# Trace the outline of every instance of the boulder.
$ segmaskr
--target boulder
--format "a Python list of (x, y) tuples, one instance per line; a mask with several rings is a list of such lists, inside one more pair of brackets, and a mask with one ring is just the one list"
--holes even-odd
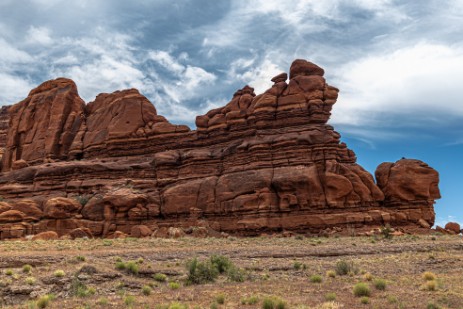
[(82, 206), (77, 200), (68, 198), (61, 197), (58, 197), (47, 200), (44, 206), (44, 213), (46, 217), (56, 219), (62, 219), (71, 218), (81, 210)]
[(55, 240), (59, 238), (58, 234), (56, 232), (52, 231), (45, 231), (47, 232), (42, 232), (35, 235), (31, 238), (32, 241), (41, 240)]
[(136, 225), (131, 228), (130, 235), (133, 237), (140, 238), (147, 237), (151, 236), (152, 232), (152, 230), (146, 226), (144, 225)]
[(69, 235), (72, 239), (81, 238), (93, 238), (93, 236), (91, 230), (87, 228), (76, 228), (69, 233)]
[(455, 222), (449, 222), (445, 225), (445, 229), (449, 231), (451, 231), (456, 234), (460, 234), (460, 231), (461, 229), (459, 224)]

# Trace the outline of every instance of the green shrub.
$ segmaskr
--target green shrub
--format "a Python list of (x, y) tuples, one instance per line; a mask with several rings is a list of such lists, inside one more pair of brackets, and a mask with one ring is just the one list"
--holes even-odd
[(325, 295), (325, 300), (328, 301), (335, 301), (337, 296), (336, 295), (334, 292), (330, 292)]
[(230, 281), (237, 282), (243, 282), (245, 281), (246, 273), (244, 270), (233, 265), (227, 269), (227, 276)]
[(126, 263), (125, 263), (121, 261), (117, 261), (115, 267), (117, 268), (115, 269), (121, 270), (125, 270), (126, 268)]
[(92, 287), (87, 287), (86, 285), (79, 281), (79, 282), (75, 284), (73, 282), (74, 287), (73, 287), (75, 295), (82, 298), (94, 295), (96, 293), (96, 289)]
[(27, 274), (31, 273), (32, 269), (32, 266), (28, 264), (27, 264), (23, 266), (22, 269), (23, 273), (27, 273)]
[(9, 276), (13, 276), (14, 275), (14, 271), (11, 269), (7, 269), (5, 272), (6, 275)]
[(216, 294), (215, 301), (216, 303), (220, 304), (224, 304), (225, 302), (225, 295), (223, 294), (218, 294), (217, 296)]
[(101, 299), (100, 297), (97, 301), (97, 304), (103, 306), (107, 305), (109, 304), (109, 300), (107, 298), (103, 297)]
[(134, 305), (136, 301), (135, 297), (131, 295), (129, 295), (124, 298), (124, 304), (129, 307), (130, 307)]
[(392, 232), (393, 231), (388, 223), (386, 226), (381, 227), (380, 230), (381, 235), (386, 239), (391, 239), (393, 237)]
[(187, 284), (200, 284), (209, 282), (213, 282), (218, 276), (219, 272), (216, 265), (211, 262), (210, 260), (205, 262), (200, 262), (195, 258), (187, 262), (187, 266), (188, 274), (187, 281), (186, 279)]
[(126, 266), (126, 270), (131, 274), (138, 275), (139, 270), (139, 266), (137, 262), (135, 261), (129, 261), (124, 265)]
[(54, 276), (57, 277), (63, 277), (65, 276), (65, 272), (62, 270), (57, 270), (54, 272)]
[(301, 262), (297, 261), (296, 260), (293, 264), (293, 268), (296, 270), (301, 270), (303, 265)]
[(218, 309), (219, 307), (219, 305), (215, 302), (213, 302), (210, 307), (210, 309)]
[(390, 295), (388, 295), (387, 298), (388, 302), (392, 304), (395, 304), (399, 302), (396, 296)]
[(36, 283), (36, 279), (33, 277), (27, 277), (25, 280), (25, 282), (29, 285), (34, 285)]
[(370, 296), (371, 292), (369, 286), (365, 283), (361, 282), (356, 284), (353, 289), (353, 292), (356, 297), (369, 296)]
[(158, 282), (163, 282), (167, 281), (167, 276), (165, 274), (159, 273), (157, 273), (153, 275), (153, 279)]
[(309, 278), (310, 282), (315, 283), (321, 283), (322, 281), (322, 276), (318, 275), (313, 275)]
[(335, 266), (335, 271), (337, 275), (347, 275), (350, 273), (358, 274), (358, 269), (352, 261), (349, 262), (344, 260), (341, 260), (337, 262)]
[(80, 262), (82, 262), (86, 261), (86, 257), (84, 256), (78, 255), (80, 256), (76, 256), (76, 260)]
[(360, 298), (360, 302), (363, 304), (369, 304), (370, 301), (368, 296), (364, 296)]
[(254, 295), (246, 298), (245, 297), (241, 298), (241, 304), (244, 305), (253, 305), (259, 302), (259, 297)]
[(142, 288), (142, 293), (146, 296), (150, 295), (152, 291), (152, 288), (150, 286), (146, 285), (145, 284)]
[(188, 309), (188, 306), (185, 304), (183, 304), (178, 302), (174, 302), (172, 303), (165, 308), (168, 309)]
[(387, 286), (386, 280), (382, 279), (375, 279), (373, 282), (373, 284), (377, 290), (386, 290), (386, 286)]
[(35, 303), (38, 308), (46, 308), (54, 298), (55, 298), (53, 294), (50, 294), (39, 297), (39, 298)]
[(232, 266), (232, 262), (230, 261), (228, 257), (223, 256), (219, 255), (214, 255), (210, 257), (210, 261), (213, 266), (214, 264), (217, 270), (220, 274), (224, 273)]
[(326, 272), (326, 275), (331, 278), (335, 278), (336, 276), (336, 272), (332, 270), (330, 270)]
[(180, 284), (176, 282), (169, 282), (169, 284), (168, 284), (171, 289), (174, 290), (178, 289), (180, 288)]
[(286, 309), (287, 307), (287, 305), (285, 301), (279, 298), (274, 296), (269, 296), (271, 297), (265, 297), (262, 304), (262, 309)]

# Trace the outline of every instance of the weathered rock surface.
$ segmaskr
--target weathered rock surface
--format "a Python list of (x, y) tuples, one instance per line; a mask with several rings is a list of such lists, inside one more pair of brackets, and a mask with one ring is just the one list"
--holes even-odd
[(454, 233), (455, 234), (460, 234), (461, 229), (459, 224), (455, 222), (449, 222), (445, 225), (445, 229)]
[(9, 125), (9, 121), (10, 117), (8, 111), (10, 106), (2, 106), (0, 109), (0, 159), (2, 158), (4, 151), (6, 143), (7, 137), (7, 133)]
[(63, 78), (48, 81), (31, 91), (26, 99), (12, 106), (8, 110), (10, 119), (5, 150), (2, 161), (4, 171), (10, 170), (15, 161), (23, 160), (31, 164), (39, 164), (50, 160), (59, 159), (66, 160), (68, 152), (83, 118), (84, 101), (78, 96), (76, 84), (71, 80)]
[(262, 94), (256, 95), (253, 88), (246, 86), (236, 92), (228, 104), (196, 118), (197, 130), (191, 131), (188, 127), (170, 124), (143, 95), (133, 89), (98, 95), (94, 102), (84, 106), (72, 81), (59, 79), (45, 83), (31, 92), (29, 97), (9, 109), (10, 124), (0, 183), (0, 194), (9, 202), (0, 204), (0, 238), (12, 238), (49, 231), (73, 237), (112, 237), (160, 235), (167, 237), (179, 237), (184, 235), (182, 228), (197, 227), (210, 231), (247, 235), (255, 235), (266, 232), (290, 231), (316, 233), (335, 228), (340, 231), (376, 227), (388, 224), (406, 229), (424, 229), (434, 224), (434, 200), (439, 198), (438, 173), (420, 160), (408, 160), (381, 164), (376, 171), (378, 186), (372, 175), (356, 163), (356, 156), (340, 139), (340, 135), (327, 122), (338, 95), (338, 89), (326, 83), (323, 69), (305, 60), (296, 60), (291, 67), (289, 82), (285, 72), (273, 77), (274, 85)]

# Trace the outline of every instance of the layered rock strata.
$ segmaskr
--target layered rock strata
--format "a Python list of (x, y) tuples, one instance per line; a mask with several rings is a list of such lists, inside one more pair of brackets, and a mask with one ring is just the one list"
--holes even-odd
[(5, 199), (0, 206), (0, 238), (12, 238), (54, 230), (59, 235), (88, 233), (95, 236), (112, 237), (118, 233), (146, 235), (153, 231), (170, 227), (206, 226), (214, 230), (243, 235), (252, 235), (283, 230), (314, 233), (333, 228), (342, 231), (382, 226), (388, 224), (411, 230), (432, 226), (434, 222), (433, 201), (439, 197), (437, 172), (419, 160), (401, 160), (395, 163), (382, 163), (376, 172), (377, 185), (372, 175), (357, 164), (354, 152), (340, 141), (340, 135), (327, 122), (338, 95), (338, 89), (326, 83), (323, 69), (305, 60), (295, 60), (290, 69), (290, 80), (285, 72), (273, 78), (274, 86), (258, 96), (249, 85), (237, 91), (226, 106), (212, 110), (196, 119), (197, 130), (169, 123), (144, 96), (134, 89), (99, 95), (94, 101), (84, 106), (72, 81), (64, 79), (49, 81), (32, 91), (26, 99), (11, 107), (9, 128), (3, 170), (0, 176), (0, 194)]

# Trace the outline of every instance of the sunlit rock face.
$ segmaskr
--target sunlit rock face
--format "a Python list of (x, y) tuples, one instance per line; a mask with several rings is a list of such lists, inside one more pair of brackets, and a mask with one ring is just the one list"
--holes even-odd
[(9, 108), (0, 119), (6, 133), (1, 145), (5, 150), (3, 157), (3, 171), (0, 177), (0, 195), (5, 199), (0, 204), (0, 238), (17, 238), (53, 230), (59, 236), (76, 235), (111, 237), (122, 234), (132, 234), (137, 237), (160, 234), (169, 227), (206, 226), (212, 230), (240, 235), (257, 235), (262, 233), (288, 231), (315, 233), (334, 230), (344, 234), (354, 228), (360, 232), (388, 224), (410, 231), (417, 231), (426, 224), (432, 226), (434, 222), (433, 201), (440, 197), (438, 186), (438, 173), (420, 160), (407, 160), (381, 164), (376, 171), (377, 185), (372, 175), (356, 163), (356, 156), (340, 139), (340, 135), (328, 122), (340, 90), (325, 83), (323, 68), (299, 58), (292, 63), (289, 74), (282, 73), (272, 78), (273, 86), (258, 96), (249, 85), (235, 92), (229, 103), (196, 118), (196, 130), (168, 122), (142, 94), (133, 89), (98, 95), (95, 101), (85, 104), (78, 94), (76, 85), (70, 80), (62, 78), (46, 82), (32, 91), (27, 98)]

